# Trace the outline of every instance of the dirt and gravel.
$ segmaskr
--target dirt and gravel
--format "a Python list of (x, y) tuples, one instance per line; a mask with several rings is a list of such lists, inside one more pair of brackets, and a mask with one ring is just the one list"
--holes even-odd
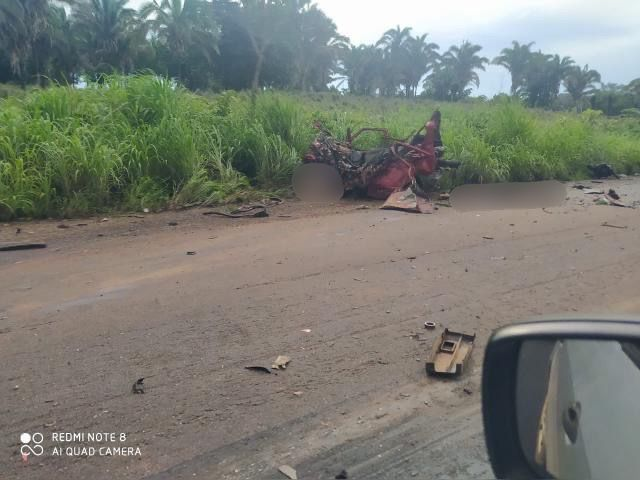
[[(332, 479), (345, 468), (350, 478), (490, 478), (483, 442), (479, 394), (482, 351), (493, 328), (540, 314), (630, 312), (640, 313), (640, 219), (637, 209), (593, 205), (592, 197), (569, 187), (566, 205), (549, 209), (460, 212), (442, 206), (433, 216), (378, 210), (376, 202), (346, 201), (326, 207), (289, 202), (270, 209), (270, 218), (235, 220), (202, 216), (202, 210), (60, 221), (18, 222), (1, 225), (0, 242), (45, 241), (47, 249), (0, 253), (0, 479), (285, 478), (277, 467), (290, 464), (302, 479)], [(470, 370), (457, 382), (427, 378), (424, 363), (432, 344), (444, 326), (478, 334)], [(640, 178), (593, 183), (598, 188), (614, 187), (627, 204), (640, 200)], [(116, 433), (116, 442), (53, 442), (54, 433)], [(44, 455), (21, 459), (20, 434), (42, 432)], [(244, 369), (252, 365), (270, 366), (279, 354), (292, 358), (286, 370), (265, 374)], [(92, 454), (83, 448), (118, 447), (134, 456)], [(144, 376), (145, 394), (132, 394), (132, 383)], [(437, 323), (435, 332), (423, 329), (425, 320)]]

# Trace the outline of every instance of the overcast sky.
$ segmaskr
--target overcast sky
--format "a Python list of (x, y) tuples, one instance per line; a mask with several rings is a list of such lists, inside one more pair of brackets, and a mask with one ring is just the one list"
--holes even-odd
[[(640, 75), (640, 0), (400, 0), (315, 0), (320, 8), (336, 22), (340, 33), (349, 37), (354, 44), (376, 42), (385, 31), (398, 25), (412, 27), (414, 34), (430, 33), (430, 40), (440, 45), (442, 51), (467, 39), (484, 47), (480, 54), (491, 59), (514, 40), (524, 43), (535, 41), (534, 49), (540, 49), (544, 52), (570, 56), (581, 65), (587, 64), (601, 73), (603, 82), (627, 83)], [(510, 86), (510, 74), (501, 67), (489, 66), (480, 76), (481, 85), (477, 93), (488, 95), (508, 91)], [(131, 0), (131, 5), (139, 6), (144, 0)]]
[[(441, 51), (466, 39), (484, 47), (481, 54), (491, 59), (514, 40), (524, 43), (535, 41), (535, 47), (545, 52), (570, 56), (581, 65), (587, 64), (601, 73), (603, 82), (627, 83), (640, 75), (640, 0), (443, 0), (439, 1), (397, 0), (317, 0), (317, 4), (335, 21), (341, 33), (350, 37), (352, 43), (371, 43), (376, 41), (384, 31), (397, 25), (413, 27), (413, 34), (429, 33), (432, 41), (440, 45)], [(486, 72), (481, 72), (479, 94), (491, 95), (510, 90), (510, 74), (502, 67), (488, 66)]]

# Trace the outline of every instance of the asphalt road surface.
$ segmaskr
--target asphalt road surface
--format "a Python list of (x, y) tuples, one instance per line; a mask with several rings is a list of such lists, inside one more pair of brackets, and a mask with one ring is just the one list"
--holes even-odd
[[(276, 469), (283, 464), (297, 469), (299, 479), (332, 479), (344, 468), (351, 479), (442, 479), (491, 478), (483, 441), (480, 407), (480, 369), (483, 349), (493, 329), (540, 314), (587, 312), (640, 312), (640, 218), (636, 209), (595, 205), (584, 193), (570, 188), (566, 206), (542, 210), (460, 212), (441, 207), (433, 216), (357, 208), (359, 203), (345, 202), (327, 207), (289, 203), (272, 209), (270, 219), (238, 220), (204, 217), (200, 211), (62, 222), (11, 223), (0, 227), (0, 241), (45, 240), (49, 246), (42, 251), (0, 252), (0, 479), (142, 479), (214, 478), (219, 479), (286, 478)], [(478, 334), (471, 365), (463, 377), (451, 382), (426, 377), (425, 364), (430, 348), (444, 327)], [(21, 456), (21, 433), (42, 433), (42, 455)], [(287, 369), (269, 374), (246, 370), (246, 366), (270, 366), (279, 354), (292, 359)], [(638, 181), (609, 182), (630, 201), (638, 192)], [(132, 383), (144, 376), (145, 394), (132, 394)], [(109, 433), (99, 441), (86, 439), (89, 433)], [(438, 323), (435, 332), (423, 329), (425, 320)], [(86, 435), (68, 442), (63, 434)]]

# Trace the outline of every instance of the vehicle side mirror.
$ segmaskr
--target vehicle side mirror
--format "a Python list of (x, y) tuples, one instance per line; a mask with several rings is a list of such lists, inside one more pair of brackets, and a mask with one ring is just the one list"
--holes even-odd
[(513, 325), (496, 331), (487, 345), (483, 369), (483, 414), (487, 448), (494, 472), (498, 478), (521, 479), (549, 478), (568, 479), (636, 478), (640, 469), (640, 458), (637, 447), (640, 436), (640, 320), (628, 317), (592, 317), (582, 319), (556, 318)]

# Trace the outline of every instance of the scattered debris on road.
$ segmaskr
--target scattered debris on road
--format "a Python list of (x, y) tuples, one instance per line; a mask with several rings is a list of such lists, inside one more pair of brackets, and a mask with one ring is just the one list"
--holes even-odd
[(291, 393), (295, 396), (299, 396), (298, 397), (303, 395), (304, 392), (300, 391), (295, 391)]
[(380, 208), (390, 210), (397, 210), (414, 213), (431, 214), (434, 212), (433, 204), (427, 200), (416, 195), (410, 187), (405, 190), (391, 194)]
[(473, 393), (474, 392), (470, 389), (466, 387), (464, 389), (463, 387), (463, 392), (468, 395), (472, 395)]
[(426, 364), (427, 373), (431, 375), (445, 375), (456, 376), (462, 374), (469, 358), (474, 345), (475, 335), (471, 335), (452, 331), (446, 328), (439, 341), (435, 343), (430, 359)]
[(361, 205), (357, 207), (356, 206), (355, 210), (367, 210), (371, 208), (367, 205)]
[(144, 376), (143, 378), (139, 378), (136, 382), (133, 383), (132, 388), (132, 393), (135, 394), (143, 394), (145, 393), (144, 380)]
[(169, 226), (178, 226), (178, 223), (174, 221), (171, 221), (166, 224)]
[(606, 227), (608, 227), (620, 229), (626, 229), (629, 227), (627, 226), (622, 226), (618, 225), (610, 224), (607, 222), (603, 222), (601, 225), (601, 226)]
[(273, 370), (274, 369), (282, 369), (282, 370), (286, 369), (288, 365), (291, 361), (290, 357), (286, 356), (279, 355), (276, 359), (272, 365)]
[(428, 321), (429, 322), (424, 322), (424, 326), (427, 330), (428, 329), (432, 330), (436, 328), (436, 324), (437, 323)]
[(213, 211), (208, 211), (201, 213), (204, 215), (213, 215), (222, 216), (228, 218), (259, 218), (268, 217), (269, 215), (264, 205), (246, 205), (234, 210), (229, 212)]
[(62, 229), (66, 229), (70, 228), (70, 226), (66, 224), (62, 223), (64, 224), (59, 224), (58, 223), (57, 228)]
[(261, 202), (240, 206), (240, 207), (229, 212), (217, 211), (208, 211), (201, 213), (204, 215), (213, 215), (222, 216), (228, 218), (258, 218), (269, 217), (269, 214), (266, 208), (282, 204), (283, 200), (277, 197), (264, 198)]
[(21, 250), (40, 249), (47, 248), (47, 244), (43, 243), (11, 243), (9, 244), (0, 244), (0, 251), (16, 251)]
[(307, 328), (305, 329), (300, 330), (305, 333), (311, 333), (312, 330)]
[(108, 222), (109, 220), (109, 218), (105, 217), (106, 218), (102, 218), (99, 222), (100, 223)]
[(287, 477), (292, 480), (296, 480), (298, 479), (296, 470), (291, 467), (291, 466), (287, 465), (283, 465), (278, 468), (278, 469), (280, 473), (281, 473)]
[(494, 240), (494, 237), (488, 236), (484, 236), (481, 238), (488, 240)]
[(187, 250), (186, 255), (191, 256), (193, 256), (197, 254), (197, 252), (195, 251), (188, 251)]
[(263, 366), (246, 366), (245, 369), (252, 371), (253, 371), (266, 374), (271, 374), (272, 372), (270, 368)]
[(614, 189), (610, 188), (607, 194), (610, 197), (616, 200), (620, 200), (620, 196), (619, 195)]
[(347, 471), (343, 469), (340, 473), (338, 473), (335, 477), (336, 480), (344, 480), (348, 479), (348, 475)]

